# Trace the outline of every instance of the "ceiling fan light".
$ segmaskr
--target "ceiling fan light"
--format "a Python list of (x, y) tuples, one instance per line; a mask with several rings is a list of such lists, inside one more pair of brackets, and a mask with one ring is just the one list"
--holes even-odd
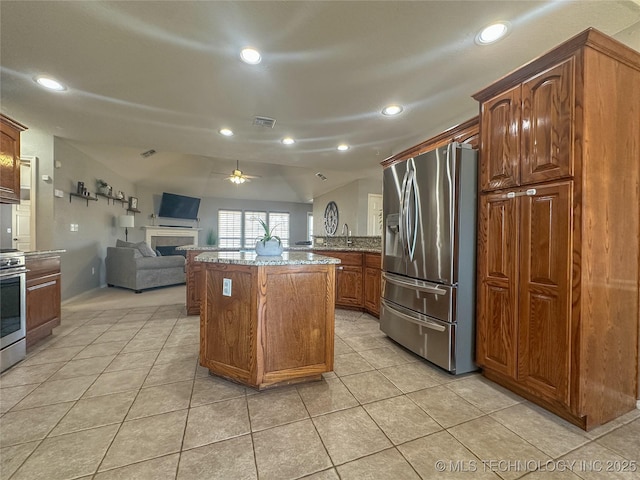
[(281, 142), (285, 145), (291, 145), (295, 143), (295, 141), (293, 138), (289, 137), (286, 137), (281, 140)]
[(243, 62), (253, 65), (261, 63), (261, 55), (259, 51), (250, 47), (246, 47), (241, 50), (240, 56)]
[(485, 45), (490, 44), (495, 42), (506, 35), (509, 29), (509, 24), (506, 22), (498, 22), (488, 26), (481, 30), (476, 37), (476, 43), (480, 45)]
[(66, 86), (54, 79), (49, 77), (40, 75), (34, 78), (34, 81), (39, 85), (49, 90), (58, 91), (62, 91), (66, 90)]
[(339, 146), (338, 144), (337, 150), (341, 151), (345, 151), (349, 149), (350, 148), (349, 145), (345, 144), (340, 144)]
[(227, 128), (223, 128), (219, 130), (219, 133), (224, 136), (232, 136), (234, 135), (233, 131)]

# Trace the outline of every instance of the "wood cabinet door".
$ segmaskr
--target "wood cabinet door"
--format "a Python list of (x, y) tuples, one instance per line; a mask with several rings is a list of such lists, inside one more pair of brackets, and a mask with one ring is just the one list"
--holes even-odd
[(488, 191), (517, 186), (519, 182), (520, 144), (520, 119), (521, 87), (517, 86), (501, 94), (482, 104), (481, 115), (480, 183), (481, 191)]
[(20, 132), (4, 121), (0, 121), (0, 200), (4, 203), (19, 203), (20, 199), (20, 165), (19, 161), (20, 149)]
[(574, 89), (575, 69), (576, 62), (574, 56), (558, 65), (530, 79), (522, 84), (522, 141), (521, 178), (519, 182), (523, 185), (573, 176), (573, 138), (575, 93)]
[(366, 310), (379, 317), (380, 296), (381, 290), (381, 270), (377, 268), (366, 267), (364, 271), (364, 306)]
[(572, 181), (540, 187), (528, 191), (529, 195), (519, 198), (521, 214), (520, 236), (521, 242), (519, 291), (520, 295), (518, 358), (518, 380), (530, 389), (547, 398), (568, 403), (571, 348), (570, 310), (571, 270), (571, 215)]
[(202, 266), (199, 262), (195, 262), (194, 258), (199, 254), (203, 252), (199, 250), (197, 251), (187, 251), (186, 264), (186, 299), (187, 313), (190, 315), (200, 315), (200, 307), (204, 284), (204, 270)]
[(336, 296), (335, 303), (337, 306), (358, 307), (362, 308), (363, 304), (363, 278), (362, 267), (358, 267), (345, 265), (338, 265), (336, 268)]
[(517, 198), (508, 198), (505, 194), (486, 194), (480, 196), (480, 205), (478, 235), (478, 299), (476, 360), (482, 366), (513, 378), (516, 374), (517, 342), (517, 279), (518, 251)]
[(32, 345), (42, 338), (50, 334), (52, 329), (56, 326), (60, 325), (61, 311), (61, 290), (60, 273), (41, 277), (34, 280), (27, 281), (26, 292), (26, 337), (28, 346)]

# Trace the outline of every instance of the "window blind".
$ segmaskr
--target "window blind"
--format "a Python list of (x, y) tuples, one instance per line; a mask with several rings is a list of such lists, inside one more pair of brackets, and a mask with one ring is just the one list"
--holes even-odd
[(268, 224), (270, 229), (273, 229), (273, 235), (280, 237), (281, 242), (284, 247), (289, 247), (289, 221), (290, 213), (282, 213), (270, 212)]
[(264, 233), (264, 230), (257, 219), (259, 218), (267, 223), (267, 212), (249, 211), (244, 211), (244, 246), (248, 248), (254, 248), (257, 239), (263, 237)]
[(241, 248), (242, 232), (242, 212), (233, 210), (218, 210), (218, 226), (219, 246), (223, 248)]

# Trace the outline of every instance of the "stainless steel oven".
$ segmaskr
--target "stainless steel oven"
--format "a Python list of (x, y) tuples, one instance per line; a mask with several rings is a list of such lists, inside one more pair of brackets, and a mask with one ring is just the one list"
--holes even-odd
[(25, 257), (23, 253), (15, 250), (2, 250), (0, 254), (0, 371), (4, 371), (24, 358), (26, 354), (26, 277)]

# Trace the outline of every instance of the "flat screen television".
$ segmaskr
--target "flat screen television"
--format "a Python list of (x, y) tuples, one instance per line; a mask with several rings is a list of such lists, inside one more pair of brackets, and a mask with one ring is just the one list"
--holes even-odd
[(158, 216), (163, 217), (197, 220), (200, 201), (200, 198), (196, 198), (164, 192), (161, 201)]

